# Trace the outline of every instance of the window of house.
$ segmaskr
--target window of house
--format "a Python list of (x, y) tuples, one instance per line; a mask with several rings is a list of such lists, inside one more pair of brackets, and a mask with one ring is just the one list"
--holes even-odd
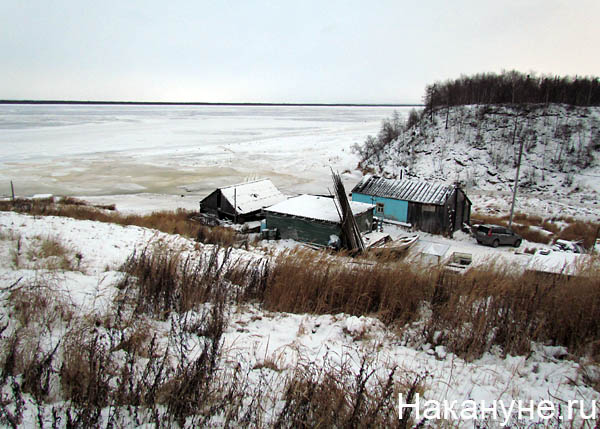
[(384, 203), (376, 203), (376, 213), (379, 214), (383, 214), (384, 212)]
[(435, 212), (435, 207), (434, 205), (430, 205), (426, 204), (422, 206), (422, 211), (425, 212)]

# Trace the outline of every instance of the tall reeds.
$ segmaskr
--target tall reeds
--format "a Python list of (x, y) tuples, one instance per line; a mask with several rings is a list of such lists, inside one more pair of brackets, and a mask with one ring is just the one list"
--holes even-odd
[(581, 276), (573, 277), (512, 272), (509, 267), (493, 264), (473, 269), (464, 276), (438, 269), (423, 269), (406, 263), (364, 264), (348, 258), (344, 261), (319, 253), (299, 250), (283, 253), (275, 260), (267, 274), (263, 300), (266, 309), (277, 311), (319, 313), (344, 313), (356, 315), (370, 315), (380, 318), (384, 323), (402, 326), (418, 320), (424, 307), (430, 309), (430, 317), (424, 321), (423, 333), (428, 341), (434, 342), (434, 333), (442, 333), (435, 340), (444, 344), (457, 355), (470, 359), (477, 358), (497, 344), (507, 353), (522, 354), (529, 353), (531, 341), (567, 346), (572, 353), (584, 354), (600, 337), (600, 273), (591, 267), (583, 271)]

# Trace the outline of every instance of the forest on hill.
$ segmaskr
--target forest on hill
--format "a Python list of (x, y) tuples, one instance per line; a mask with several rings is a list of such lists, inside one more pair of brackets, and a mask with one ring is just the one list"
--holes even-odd
[(352, 149), (359, 157), (358, 168), (365, 172), (392, 177), (402, 177), (450, 182), (459, 180), (469, 187), (510, 193), (519, 157), (519, 148), (523, 146), (520, 187), (535, 193), (556, 196), (576, 196), (579, 201), (594, 201), (600, 189), (596, 180), (600, 172), (600, 87), (597, 78), (537, 77), (516, 72), (505, 72), (501, 74), (481, 74), (427, 86), (424, 110), (412, 109), (406, 119), (396, 114), (384, 120), (378, 135), (366, 137), (362, 144), (355, 144)]
[(448, 80), (427, 85), (424, 98), (424, 104), (428, 110), (438, 107), (479, 104), (546, 104), (553, 103), (580, 106), (600, 106), (600, 81), (598, 77), (564, 76), (538, 76), (534, 73), (527, 74), (513, 70), (500, 73), (481, 73), (470, 76), (462, 76), (453, 80)]

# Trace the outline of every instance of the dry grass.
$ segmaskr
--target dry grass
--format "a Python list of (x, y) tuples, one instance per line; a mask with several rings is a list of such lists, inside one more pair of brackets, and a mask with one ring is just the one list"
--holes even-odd
[[(21, 392), (30, 394), (36, 401), (52, 400), (51, 395), (52, 382), (54, 382), (56, 370), (53, 365), (57, 350), (58, 344), (49, 351), (43, 351), (36, 331), (24, 328), (15, 330), (4, 342), (0, 381), (0, 385), (4, 384), (9, 377), (21, 376), (19, 388), (14, 393), (20, 397)], [(20, 399), (15, 396), (16, 401)], [(13, 380), (13, 389), (15, 384)]]
[(407, 418), (404, 425), (399, 416), (396, 401), (401, 388), (395, 377), (397, 368), (393, 368), (383, 376), (377, 375), (377, 368), (363, 356), (357, 374), (349, 368), (349, 362), (344, 360), (339, 364), (333, 364), (326, 358), (322, 366), (311, 364), (299, 365), (287, 382), (283, 396), (284, 403), (273, 426), (284, 428), (311, 427), (396, 427), (408, 427), (409, 419)]
[(539, 229), (533, 228), (528, 225), (513, 224), (512, 229), (522, 237), (526, 240), (532, 242), (545, 244), (549, 244), (552, 240), (552, 234), (546, 233)]
[(212, 227), (200, 225), (196, 234), (196, 241), (204, 243), (209, 243), (218, 244), (222, 246), (235, 246), (239, 244), (248, 245), (248, 242), (244, 235), (237, 233), (234, 229), (216, 226)]
[(80, 268), (81, 257), (74, 250), (70, 249), (59, 240), (55, 238), (47, 237), (49, 238), (39, 238), (30, 242), (29, 247), (26, 253), (27, 259), (33, 262), (37, 269), (59, 270), (72, 271)]
[(472, 270), (465, 276), (442, 282), (440, 297), (432, 306), (432, 316), (428, 328), (431, 333), (439, 331), (444, 333), (445, 338), (439, 340), (459, 355), (468, 359), (476, 358), (496, 345), (501, 346), (504, 352), (521, 355), (529, 352), (531, 341), (567, 346), (572, 353), (583, 354), (590, 343), (597, 341), (600, 331), (600, 324), (597, 320), (600, 315), (600, 274), (594, 273), (592, 277), (567, 278), (527, 273), (518, 276), (510, 272), (509, 268), (491, 267), (481, 267)]
[[(73, 427), (121, 426), (125, 423), (140, 425), (146, 422), (158, 427), (246, 426), (259, 427), (410, 427), (417, 424), (407, 412), (398, 416), (397, 401), (399, 392), (411, 403), (411, 395), (422, 393), (426, 375), (400, 373), (393, 367), (385, 370), (379, 361), (369, 360), (369, 351), (351, 356), (325, 357), (323, 364), (304, 361), (287, 373), (276, 357), (269, 357), (244, 371), (241, 365), (225, 369), (222, 341), (227, 324), (227, 303), (251, 301), (263, 302), (266, 309), (296, 312), (370, 314), (409, 330), (412, 322), (419, 322), (417, 336), (431, 343), (446, 345), (450, 351), (470, 360), (498, 345), (507, 353), (527, 354), (531, 341), (567, 346), (572, 353), (596, 355), (600, 349), (600, 275), (593, 271), (580, 278), (541, 277), (533, 274), (517, 275), (497, 265), (472, 269), (464, 277), (434, 270), (425, 273), (407, 264), (376, 264), (304, 250), (285, 252), (273, 262), (233, 259), (226, 249), (209, 250), (193, 259), (176, 252), (150, 248), (131, 257), (123, 269), (127, 272), (110, 324), (87, 319), (68, 330), (56, 349), (43, 351), (28, 327), (44, 324), (24, 302), (43, 299), (24, 294), (28, 290), (13, 288), (14, 304), (29, 316), (16, 316), (10, 321), (25, 327), (0, 336), (2, 355), (0, 389), (14, 384), (14, 403), (20, 403), (22, 392), (30, 392), (40, 405), (53, 400), (68, 400), (63, 408), (53, 409), (48, 421), (60, 419)], [(169, 320), (170, 330), (162, 339), (148, 334), (151, 316)], [(18, 422), (18, 407), (0, 414), (0, 420)], [(52, 302), (41, 301), (38, 305), (50, 314)], [(60, 397), (51, 399), (53, 381)], [(423, 318), (423, 307), (429, 309), (430, 316)]]
[[(114, 323), (105, 323), (110, 319), (106, 318), (103, 320), (95, 319), (94, 323), (114, 332), (119, 332), (118, 338), (114, 338), (112, 342), (110, 351), (112, 352), (121, 350), (129, 354), (146, 358), (151, 358), (147, 353), (150, 348), (150, 345), (153, 338), (154, 327), (150, 321), (142, 316), (125, 320), (111, 321)], [(102, 325), (103, 321), (106, 325)]]
[[(23, 400), (21, 392), (29, 392), (38, 402), (48, 400), (54, 376), (61, 398), (68, 401), (64, 409), (52, 409), (54, 421), (60, 419), (73, 427), (122, 426), (124, 421), (141, 425), (143, 420), (159, 427), (194, 427), (213, 424), (262, 427), (373, 427), (392, 426), (409, 427), (415, 423), (408, 414), (398, 416), (396, 402), (400, 391), (407, 396), (423, 390), (424, 375), (398, 374), (395, 368), (379, 372), (367, 358), (352, 361), (360, 366), (357, 371), (344, 359), (326, 360), (325, 365), (302, 363), (284, 381), (284, 393), (267, 399), (264, 392), (279, 391), (280, 378), (264, 379), (256, 390), (249, 390), (249, 375), (239, 368), (223, 369), (222, 339), (227, 323), (227, 303), (262, 302), (266, 310), (305, 313), (341, 313), (379, 317), (386, 324), (399, 326), (414, 336), (429, 343), (446, 345), (448, 350), (466, 359), (474, 359), (498, 345), (506, 353), (527, 355), (532, 341), (569, 347), (569, 352), (599, 360), (600, 348), (600, 273), (592, 270), (577, 278), (516, 274), (501, 266), (474, 267), (462, 277), (439, 270), (424, 271), (407, 263), (334, 256), (303, 249), (284, 252), (273, 261), (234, 259), (230, 248), (215, 248), (189, 256), (162, 248), (148, 248), (131, 256), (123, 268), (126, 274), (111, 320), (103, 323), (93, 320), (69, 330), (55, 350), (42, 350), (31, 329), (71, 320), (72, 313), (43, 287), (11, 288), (8, 299), (12, 306), (11, 323), (22, 327), (0, 337), (2, 356), (0, 390), (12, 384), (16, 404)], [(159, 347), (160, 340), (149, 334), (149, 318), (169, 320), (168, 346)], [(175, 211), (170, 221), (149, 215), (147, 222), (160, 223), (166, 228), (183, 228), (189, 221)], [(277, 359), (268, 357), (250, 369), (286, 375)], [(61, 254), (60, 246), (50, 242), (35, 251), (47, 258)], [(19, 407), (0, 411), (0, 422), (18, 422)], [(271, 421), (264, 421), (264, 406), (278, 404)], [(102, 417), (108, 406), (112, 412)]]
[(21, 268), (22, 244), (22, 239), (19, 235), (13, 243), (15, 244), (10, 248), (9, 253), (11, 261), (13, 268), (17, 270)]
[(583, 240), (583, 245), (588, 249), (592, 247), (597, 233), (600, 226), (600, 224), (589, 222), (575, 221), (577, 222), (572, 222), (558, 234), (558, 238), (572, 241)]
[(230, 289), (225, 284), (225, 274), (229, 271), (230, 251), (221, 251), (220, 247), (215, 247), (208, 253), (190, 254), (184, 258), (181, 253), (162, 249), (156, 249), (147, 248), (138, 253), (134, 253), (121, 269), (127, 274), (117, 287), (123, 291), (122, 293), (135, 303), (135, 314), (148, 314), (163, 320), (172, 311), (180, 313), (196, 309), (202, 304), (222, 294), (226, 294)]
[(67, 217), (82, 220), (88, 220), (109, 223), (113, 223), (125, 226), (132, 225), (156, 230), (170, 234), (178, 234), (205, 243), (217, 244), (225, 246), (248, 245), (247, 235), (237, 233), (233, 229), (221, 227), (208, 227), (191, 220), (191, 216), (196, 213), (180, 209), (172, 211), (159, 211), (144, 215), (125, 215), (114, 211), (114, 206), (96, 206), (90, 205), (80, 200), (68, 197), (56, 201), (52, 199), (28, 200), (18, 200), (14, 203), (10, 201), (0, 201), (0, 211), (15, 211), (24, 212), (34, 215), (47, 215)]
[(408, 323), (416, 318), (421, 301), (430, 299), (433, 294), (438, 272), (434, 270), (424, 274), (415, 270), (406, 263), (397, 263), (393, 265), (355, 264), (348, 258), (345, 263), (340, 263), (340, 258), (332, 258), (325, 254), (304, 250), (293, 250), (281, 254), (275, 261), (269, 271), (263, 298), (266, 308), (270, 310), (303, 313), (344, 313), (357, 315), (376, 314), (385, 322)]
[(97, 426), (101, 418), (100, 411), (110, 403), (113, 390), (111, 386), (111, 379), (117, 374), (117, 367), (105, 343), (102, 335), (85, 326), (68, 331), (63, 340), (63, 360), (59, 372), (59, 377), (62, 393), (75, 407), (75, 416), (69, 416), (70, 419), (74, 419), (74, 427), (86, 426), (91, 427)]
[(27, 327), (33, 324), (50, 330), (56, 324), (60, 322), (69, 322), (73, 317), (73, 312), (69, 304), (65, 298), (61, 293), (55, 291), (47, 278), (40, 277), (31, 283), (16, 287), (11, 290), (8, 295), (8, 301), (11, 305), (10, 318), (19, 322), (21, 327)]
[(57, 270), (69, 271), (81, 270), (82, 255), (63, 243), (63, 242), (56, 238), (50, 237), (45, 238), (37, 236), (27, 239), (17, 235), (12, 235), (6, 239), (12, 241), (9, 247), (9, 254), (12, 265), (14, 269), (28, 268), (29, 269), (58, 271)]
[[(563, 239), (571, 241), (583, 240), (584, 246), (588, 249), (593, 246), (595, 237), (600, 224), (592, 222), (581, 221), (568, 216), (561, 216), (550, 219), (544, 219), (538, 216), (516, 212), (513, 218), (513, 230), (519, 234), (525, 239), (532, 242), (547, 244), (551, 243), (555, 239)], [(473, 213), (471, 219), (472, 224), (482, 223), (502, 225), (508, 227), (509, 216), (496, 216), (477, 213)], [(566, 227), (562, 228), (555, 222), (567, 223)], [(538, 228), (545, 229), (549, 233), (545, 233)]]
[(385, 323), (403, 326), (419, 320), (424, 305), (432, 311), (421, 331), (426, 340), (433, 343), (435, 331), (444, 333), (436, 341), (447, 346), (454, 353), (467, 359), (477, 358), (497, 344), (505, 353), (528, 354), (531, 341), (567, 346), (572, 353), (584, 354), (591, 344), (600, 340), (600, 273), (592, 271), (580, 277), (541, 276), (533, 273), (515, 274), (507, 267), (490, 265), (473, 269), (463, 276), (439, 270), (423, 271), (404, 263), (386, 264), (356, 264), (320, 253), (303, 250), (295, 250), (281, 254), (271, 266), (259, 268), (265, 285), (263, 292), (255, 295), (267, 310), (300, 313), (370, 315), (377, 317)]

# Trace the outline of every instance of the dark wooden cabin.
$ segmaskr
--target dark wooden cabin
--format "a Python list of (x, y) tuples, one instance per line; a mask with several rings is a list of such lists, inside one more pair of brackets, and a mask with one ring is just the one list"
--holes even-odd
[(471, 202), (462, 189), (456, 185), (438, 184), (424, 181), (388, 179), (376, 176), (366, 176), (352, 189), (352, 200), (376, 205), (375, 216), (381, 218), (408, 224), (417, 230), (437, 234), (450, 234), (462, 228), (463, 224), (470, 222)]
[(200, 203), (200, 211), (221, 218), (231, 219), (238, 222), (243, 222), (258, 219), (262, 217), (262, 209), (278, 203), (286, 199), (286, 198), (273, 184), (270, 180), (266, 179), (259, 180), (218, 188), (203, 199)]

